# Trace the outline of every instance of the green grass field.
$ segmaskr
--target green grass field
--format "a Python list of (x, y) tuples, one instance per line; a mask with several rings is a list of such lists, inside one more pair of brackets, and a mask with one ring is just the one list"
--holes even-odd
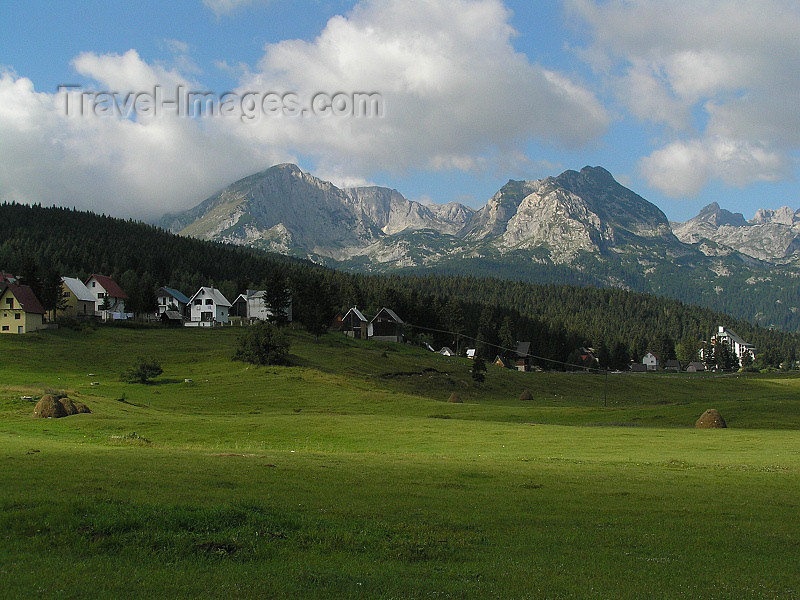
[[(471, 382), (468, 360), (446, 358), (402, 345), (356, 342), (331, 334), (317, 344), (303, 332), (291, 331), (292, 367), (257, 367), (230, 361), (240, 330), (104, 328), (82, 333), (66, 330), (0, 338), (0, 587), (7, 598), (228, 597), (293, 598), (798, 598), (800, 587), (800, 378), (790, 375), (608, 375), (509, 372), (490, 366), (484, 385)], [(58, 389), (87, 404), (93, 412), (60, 419), (33, 419), (33, 403), (20, 396), (39, 396), (47, 389)], [(150, 385), (121, 383), (119, 375), (138, 354), (160, 359), (165, 372)], [(718, 408), (729, 424), (728, 430), (695, 430), (692, 424), (706, 408)], [(454, 390), (464, 399), (463, 405), (445, 402)], [(526, 387), (534, 394), (532, 402), (517, 399)]]

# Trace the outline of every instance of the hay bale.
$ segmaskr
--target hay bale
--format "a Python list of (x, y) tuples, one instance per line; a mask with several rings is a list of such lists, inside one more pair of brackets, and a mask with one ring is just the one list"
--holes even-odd
[(707, 409), (695, 423), (695, 428), (727, 428), (725, 420), (716, 409)]
[(74, 403), (71, 399), (65, 397), (59, 399), (58, 402), (63, 406), (64, 410), (66, 416), (77, 414), (77, 409)]
[(450, 403), (461, 403), (463, 402), (461, 398), (455, 393), (452, 393), (449, 398), (448, 401)]
[(59, 401), (60, 399), (50, 394), (43, 395), (35, 406), (33, 413), (33, 417), (46, 418), (58, 418), (66, 416), (66, 412), (63, 404)]
[(33, 417), (46, 418), (59, 418), (71, 415), (83, 413), (91, 413), (90, 409), (81, 402), (71, 400), (67, 397), (61, 397), (51, 394), (46, 394), (36, 403), (33, 413)]
[(525, 389), (522, 393), (519, 398), (522, 401), (528, 401), (533, 400), (533, 396), (529, 389)]
[(77, 401), (73, 401), (73, 403), (76, 409), (76, 414), (89, 414), (92, 412), (91, 411), (88, 407), (88, 406), (81, 402)]

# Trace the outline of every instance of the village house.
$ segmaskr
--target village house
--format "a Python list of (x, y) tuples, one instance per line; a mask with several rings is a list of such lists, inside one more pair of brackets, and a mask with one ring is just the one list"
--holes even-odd
[(639, 373), (640, 372), (647, 372), (648, 368), (646, 364), (640, 363), (635, 363), (635, 362), (630, 364), (630, 371), (633, 372)]
[(681, 372), (681, 366), (679, 361), (674, 359), (669, 360), (665, 361), (664, 366), (664, 371)]
[[(268, 306), (267, 297), (267, 292), (264, 290), (252, 290), (248, 289), (245, 293), (239, 295), (233, 302), (230, 313), (231, 317), (238, 317), (245, 321), (268, 321), (273, 317), (272, 312)], [(292, 321), (292, 308), (291, 299), (284, 311), (284, 315), (287, 321)]]
[(0, 333), (7, 334), (23, 334), (45, 328), (44, 319), (45, 311), (37, 297), (29, 286), (15, 283), (11, 284), (0, 282)]
[(756, 350), (754, 345), (747, 343), (737, 334), (733, 331), (719, 325), (717, 334), (711, 339), (712, 343), (722, 342), (727, 345), (741, 362), (745, 354), (749, 354), (754, 360)]
[(440, 354), (447, 357), (451, 357), (456, 356), (456, 354), (453, 350), (448, 347), (443, 347), (437, 352)]
[(199, 326), (212, 327), (217, 324), (227, 324), (229, 321), (229, 312), (231, 304), (217, 288), (203, 286), (189, 299), (190, 311), (190, 320), (185, 323), (186, 326)]
[(57, 316), (61, 316), (73, 318), (90, 318), (95, 316), (96, 310), (96, 304), (95, 297), (80, 279), (68, 277), (62, 277), (62, 293), (65, 300), (65, 307), (57, 312)]
[(185, 322), (185, 318), (183, 314), (177, 311), (167, 310), (161, 313), (160, 319), (163, 325), (169, 327), (179, 327), (183, 326)]
[(526, 342), (518, 341), (515, 353), (515, 368), (519, 371), (526, 372), (530, 370), (530, 347), (531, 343), (527, 341)]
[(693, 373), (700, 372), (704, 372), (706, 369), (704, 363), (697, 361), (693, 361), (688, 364), (686, 368), (686, 372)]
[(659, 357), (655, 353), (651, 352), (647, 352), (643, 357), (642, 362), (646, 367), (648, 371), (654, 371), (662, 369), (662, 363)]
[(168, 311), (174, 311), (185, 317), (187, 315), (190, 299), (178, 290), (167, 287), (161, 287), (157, 293), (158, 316), (162, 315)]
[(111, 277), (97, 274), (93, 274), (86, 280), (85, 285), (95, 300), (95, 314), (99, 316), (104, 320), (120, 320), (127, 319), (128, 315), (125, 311), (125, 301), (129, 299), (127, 295), (122, 289)]
[(342, 319), (341, 331), (347, 336), (356, 339), (368, 339), (368, 321), (358, 308), (354, 306), (346, 313)]
[(493, 365), (504, 368), (513, 368), (515, 365), (508, 359), (498, 354), (493, 361)]
[(383, 307), (370, 322), (368, 328), (368, 337), (375, 340), (380, 341), (403, 342), (403, 334), (402, 330), (404, 323), (390, 308)]

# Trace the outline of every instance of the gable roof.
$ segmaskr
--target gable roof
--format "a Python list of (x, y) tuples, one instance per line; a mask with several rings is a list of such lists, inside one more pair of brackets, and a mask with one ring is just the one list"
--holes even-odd
[(665, 367), (680, 367), (680, 363), (678, 360), (674, 359), (670, 359), (665, 362)]
[(517, 342), (516, 353), (517, 357), (521, 358), (525, 357), (529, 354), (530, 350), (530, 346), (531, 342)]
[[(10, 291), (19, 303), (25, 313), (45, 314), (45, 310), (31, 288), (29, 286), (20, 284), (6, 284), (5, 289)], [(5, 293), (5, 290), (0, 290), (0, 294)]]
[(385, 307), (383, 307), (375, 316), (372, 320), (373, 323), (381, 314), (385, 312), (389, 317), (392, 320), (396, 323), (401, 324), (405, 324), (402, 320), (393, 310)]
[(219, 290), (215, 288), (203, 286), (191, 297), (190, 302), (194, 300), (199, 295), (206, 297), (211, 297), (216, 305), (231, 307), (231, 304)]
[(737, 344), (748, 347), (753, 346), (744, 341), (737, 333), (732, 330), (722, 327), (720, 327), (721, 331), (719, 331), (717, 335), (727, 337), (732, 341)]
[(17, 277), (10, 273), (5, 272), (0, 270), (0, 283), (16, 283), (18, 279)]
[(175, 321), (183, 320), (181, 313), (177, 311), (171, 311), (167, 310), (162, 315), (162, 319), (174, 320)]
[(344, 321), (351, 312), (362, 322), (367, 322), (367, 320), (365, 316), (354, 306), (345, 314), (342, 320)]
[(66, 277), (62, 277), (62, 282), (72, 293), (79, 301), (95, 302), (95, 298), (90, 291), (82, 281), (76, 278)]
[(110, 297), (121, 299), (128, 299), (127, 294), (122, 289), (111, 277), (97, 274), (92, 274), (86, 281), (87, 285), (94, 278), (103, 288)]
[(189, 304), (189, 298), (182, 293), (178, 290), (172, 288), (166, 287), (162, 287), (161, 289), (180, 303), (185, 304)]
[(651, 351), (649, 351), (644, 355), (643, 360), (649, 355), (651, 355), (659, 362), (661, 362), (661, 359), (658, 354), (655, 353)]

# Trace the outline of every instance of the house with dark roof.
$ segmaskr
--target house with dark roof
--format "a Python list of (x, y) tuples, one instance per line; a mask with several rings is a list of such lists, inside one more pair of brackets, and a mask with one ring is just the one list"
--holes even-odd
[(403, 329), (404, 323), (400, 317), (391, 309), (383, 307), (370, 322), (368, 328), (368, 338), (380, 341), (387, 341), (403, 343)]
[(733, 330), (727, 329), (723, 326), (718, 326), (718, 331), (716, 335), (712, 337), (712, 343), (722, 343), (726, 344), (741, 362), (745, 354), (750, 354), (751, 358), (755, 359), (756, 350), (755, 346), (745, 341), (737, 334)]
[(518, 341), (515, 353), (515, 368), (519, 371), (526, 372), (530, 370), (530, 348), (531, 342), (527, 341)]
[(184, 325), (185, 319), (183, 314), (177, 311), (168, 310), (161, 313), (160, 319), (163, 325), (169, 327), (180, 327)]
[(706, 369), (704, 363), (697, 361), (693, 361), (688, 364), (686, 368), (686, 372), (693, 373), (700, 372), (704, 372)]
[(671, 359), (664, 362), (664, 371), (681, 372), (681, 365), (679, 361), (674, 359)]
[(45, 328), (44, 321), (45, 310), (31, 288), (28, 286), (15, 283), (11, 284), (0, 282), (0, 333), (7, 334), (23, 334)]
[(369, 322), (360, 310), (354, 306), (346, 313), (342, 319), (341, 331), (347, 336), (356, 339), (368, 339), (369, 329)]
[(158, 316), (162, 315), (168, 311), (174, 311), (180, 313), (183, 317), (187, 316), (190, 299), (177, 289), (166, 287), (161, 287), (157, 293)]
[(86, 287), (95, 299), (95, 314), (103, 318), (103, 320), (110, 320), (127, 319), (128, 315), (125, 310), (125, 301), (129, 299), (127, 295), (122, 289), (111, 277), (98, 274), (92, 274), (85, 282)]

